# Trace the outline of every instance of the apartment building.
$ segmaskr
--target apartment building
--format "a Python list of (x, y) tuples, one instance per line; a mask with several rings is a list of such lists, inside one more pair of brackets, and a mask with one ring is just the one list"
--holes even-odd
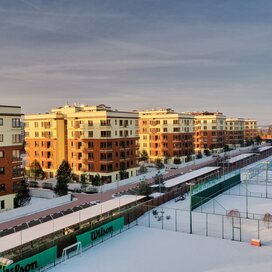
[(150, 160), (153, 161), (158, 158), (166, 159), (178, 157), (183, 161), (185, 161), (186, 156), (194, 153), (194, 117), (190, 115), (178, 113), (170, 109), (161, 109), (157, 110), (148, 110), (139, 112), (139, 120), (140, 152), (147, 151)]
[(250, 140), (255, 138), (258, 134), (257, 124), (257, 120), (253, 119), (245, 119), (244, 122), (244, 140)]
[(21, 107), (17, 106), (8, 106), (0, 105), (0, 212), (6, 210), (14, 208), (14, 199), (16, 191), (17, 186), (21, 181), (23, 177), (22, 168), (22, 161), (21, 154), (22, 150), (21, 131)]
[[(127, 177), (136, 176), (137, 166), (138, 114), (133, 112), (125, 112), (114, 110), (104, 105), (94, 106), (67, 106), (56, 109), (52, 109), (51, 113), (40, 115), (26, 115), (25, 121), (26, 125), (26, 142), (29, 146), (29, 150), (27, 158), (28, 167), (35, 158), (40, 162), (45, 172), (49, 173), (50, 176), (54, 176), (62, 160), (66, 158), (71, 166), (74, 174), (78, 177), (85, 173), (92, 180), (98, 173), (104, 182), (113, 182), (120, 179), (119, 170), (125, 170)], [(30, 150), (37, 145), (35, 154), (35, 149)], [(36, 127), (41, 127), (40, 132)]]
[(67, 128), (67, 122), (65, 119), (65, 114), (57, 111), (53, 109), (51, 113), (41, 114), (26, 115), (24, 120), (25, 122), (25, 135), (26, 169), (28, 174), (31, 165), (34, 160), (38, 161), (46, 174), (46, 178), (51, 178), (55, 176), (57, 170), (62, 161), (67, 159), (67, 147), (66, 143), (67, 139), (66, 126)]
[(195, 112), (191, 113), (195, 119), (195, 151), (202, 151), (205, 149), (221, 149), (226, 143), (226, 116), (219, 112)]
[(244, 144), (244, 125), (245, 123), (243, 118), (227, 118), (226, 121), (226, 143), (232, 147), (237, 146), (235, 147), (240, 146)]

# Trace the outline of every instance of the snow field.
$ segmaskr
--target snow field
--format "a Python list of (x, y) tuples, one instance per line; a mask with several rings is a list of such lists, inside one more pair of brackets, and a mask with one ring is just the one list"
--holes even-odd
[(109, 271), (128, 272), (136, 272), (143, 271), (154, 272), (175, 271), (198, 272), (208, 271), (211, 272), (232, 272), (243, 271), (252, 272), (259, 271), (266, 272), (271, 271), (272, 261), (272, 257), (271, 248), (267, 247), (256, 248), (245, 243), (241, 243), (220, 239), (161, 230), (137, 226), (93, 248), (84, 252), (79, 256), (68, 260), (52, 269), (53, 272), (59, 272), (63, 271), (67, 272), (80, 271), (85, 272), (89, 271), (102, 272)]

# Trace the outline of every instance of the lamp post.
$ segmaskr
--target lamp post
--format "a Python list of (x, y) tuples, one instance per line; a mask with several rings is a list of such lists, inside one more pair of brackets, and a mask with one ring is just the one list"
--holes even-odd
[(190, 186), (190, 234), (192, 234), (192, 189), (195, 184), (191, 182), (186, 183), (187, 186)]

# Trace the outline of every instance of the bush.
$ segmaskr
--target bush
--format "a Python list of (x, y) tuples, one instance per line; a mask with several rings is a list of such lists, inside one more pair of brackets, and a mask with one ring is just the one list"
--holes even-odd
[(53, 189), (53, 184), (51, 183), (45, 182), (43, 183), (42, 184), (42, 188), (45, 189)]
[(28, 181), (29, 188), (30, 187), (36, 188), (39, 187), (39, 183), (36, 181)]
[(209, 149), (205, 149), (204, 152), (205, 156), (211, 156), (211, 153)]
[(177, 157), (178, 158), (174, 158), (173, 163), (176, 164), (181, 164), (181, 159)]
[(196, 155), (197, 160), (198, 159), (201, 159), (203, 156), (201, 152), (199, 150)]

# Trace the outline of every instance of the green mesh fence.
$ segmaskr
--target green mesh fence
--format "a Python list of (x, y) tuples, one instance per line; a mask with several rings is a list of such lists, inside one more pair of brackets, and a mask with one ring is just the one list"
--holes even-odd
[(82, 243), (82, 247), (88, 246), (89, 245), (97, 240), (102, 239), (107, 236), (110, 235), (111, 235), (118, 230), (122, 229), (124, 226), (124, 217), (120, 217), (95, 229), (88, 231), (82, 234), (76, 236), (77, 240), (77, 241)]
[(237, 185), (241, 182), (240, 179), (240, 174), (238, 174), (221, 182), (216, 184), (201, 191), (193, 195), (192, 196), (192, 210), (193, 210), (200, 206), (204, 204), (213, 198), (229, 189)]
[(15, 263), (0, 270), (2, 272), (27, 272), (38, 271), (42, 268), (50, 264), (54, 263), (57, 257), (57, 247), (55, 246), (44, 251)]

